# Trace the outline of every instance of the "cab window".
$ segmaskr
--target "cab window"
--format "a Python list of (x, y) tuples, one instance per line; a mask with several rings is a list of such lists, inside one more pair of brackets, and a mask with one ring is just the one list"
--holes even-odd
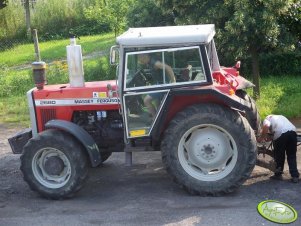
[(195, 47), (175, 48), (171, 49), (153, 50), (142, 51), (127, 53), (126, 55), (125, 78), (125, 90), (129, 90), (162, 86), (170, 86), (188, 83), (192, 83), (207, 82), (199, 47)]

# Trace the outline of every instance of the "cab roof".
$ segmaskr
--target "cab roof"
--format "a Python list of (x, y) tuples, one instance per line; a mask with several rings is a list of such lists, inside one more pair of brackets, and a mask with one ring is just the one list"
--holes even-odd
[(212, 40), (215, 33), (215, 29), (214, 24), (205, 24), (201, 25), (194, 25), (176, 26), (154, 27), (132, 28), (128, 29), (128, 31), (117, 37), (117, 44), (125, 46), (133, 46), (137, 47), (170, 45), (184, 44), (193, 44), (208, 43)]

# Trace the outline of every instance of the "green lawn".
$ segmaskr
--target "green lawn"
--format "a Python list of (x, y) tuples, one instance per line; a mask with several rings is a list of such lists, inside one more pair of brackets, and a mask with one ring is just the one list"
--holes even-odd
[(24, 127), (29, 127), (30, 124), (29, 119), (29, 111), (26, 96), (24, 93), (24, 96), (18, 96), (6, 98), (0, 98), (0, 123), (8, 123), (14, 125), (20, 125)]
[[(33, 44), (25, 44), (23, 45), (19, 45), (9, 50), (4, 51), (0, 53), (1, 64), (9, 67), (14, 66), (25, 64), (31, 64), (35, 59), (34, 48)], [(82, 46), (83, 55), (98, 51), (105, 50), (109, 50), (110, 46), (114, 45), (115, 41), (115, 38), (113, 33), (98, 35), (81, 37), (79, 41), (77, 38), (77, 43)], [(46, 62), (62, 59), (66, 58), (66, 47), (69, 43), (69, 38), (64, 40), (59, 40), (43, 42), (39, 43), (40, 52), (42, 60)]]
[(280, 114), (284, 115), (289, 118), (297, 117), (301, 117), (301, 77), (291, 77), (281, 76), (283, 77), (277, 76), (279, 77), (270, 77), (261, 79), (261, 96), (259, 100), (257, 100), (257, 105), (262, 119), (263, 118), (270, 114)]

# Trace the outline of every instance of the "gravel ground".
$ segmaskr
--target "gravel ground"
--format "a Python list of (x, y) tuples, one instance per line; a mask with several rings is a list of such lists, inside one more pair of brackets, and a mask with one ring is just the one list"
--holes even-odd
[[(301, 214), (301, 184), (292, 184), (286, 167), (283, 181), (275, 181), (268, 179), (272, 172), (256, 166), (251, 176), (237, 192), (221, 197), (202, 197), (190, 195), (177, 186), (170, 178), (162, 166), (160, 152), (144, 153), (134, 153), (133, 166), (129, 167), (124, 166), (124, 153), (115, 153), (101, 166), (90, 170), (89, 179), (83, 189), (72, 199), (60, 201), (47, 200), (42, 198), (36, 193), (30, 190), (27, 184), (23, 181), (22, 174), (19, 170), (19, 155), (13, 155), (6, 139), (22, 129), (20, 128), (10, 128), (6, 125), (0, 123), (0, 226), (15, 225), (126, 225), (227, 225), (276, 225), (261, 217), (257, 212), (256, 208), (259, 202), (268, 199), (278, 200), (291, 205)], [(298, 149), (298, 168), (301, 173), (301, 145)], [(295, 119), (294, 124), (301, 128), (301, 119)], [(301, 225), (300, 218), (291, 225)]]

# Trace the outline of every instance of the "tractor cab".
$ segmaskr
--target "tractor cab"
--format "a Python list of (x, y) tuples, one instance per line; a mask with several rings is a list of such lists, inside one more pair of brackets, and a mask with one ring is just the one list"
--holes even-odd
[[(186, 94), (189, 100), (188, 90), (211, 86), (215, 84), (224, 92), (228, 93), (235, 92), (235, 86), (238, 82), (234, 78), (236, 70), (234, 69), (234, 75), (230, 75), (230, 78), (226, 78), (220, 66), (213, 38), (215, 34), (215, 29), (213, 24), (206, 25), (174, 26), (166, 27), (132, 28), (117, 38), (117, 45), (111, 49), (111, 62), (117, 62), (117, 53), (119, 54), (118, 81), (118, 91), (121, 102), (121, 107), (124, 119), (127, 138), (150, 136), (156, 124), (165, 123), (160, 120), (160, 115), (166, 113), (167, 103), (171, 96), (175, 91), (186, 90)], [(182, 104), (173, 102), (173, 104), (180, 105)]]

